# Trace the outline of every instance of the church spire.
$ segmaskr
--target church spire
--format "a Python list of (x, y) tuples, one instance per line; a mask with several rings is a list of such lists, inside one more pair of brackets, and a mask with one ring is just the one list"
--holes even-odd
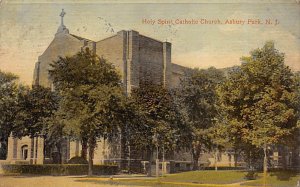
[(63, 34), (68, 34), (69, 32), (69, 31), (64, 24), (64, 17), (66, 14), (66, 13), (63, 8), (59, 16), (61, 17), (61, 23), (58, 29), (56, 34), (65, 33)]

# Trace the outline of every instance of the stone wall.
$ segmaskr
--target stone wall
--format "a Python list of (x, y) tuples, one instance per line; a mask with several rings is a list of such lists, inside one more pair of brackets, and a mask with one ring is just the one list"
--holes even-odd
[(124, 88), (126, 93), (130, 93), (133, 87), (138, 87), (139, 85), (139, 36), (138, 32), (134, 31), (119, 31), (116, 35), (97, 42), (96, 45), (96, 54), (114, 64), (116, 68), (119, 72), (122, 77), (122, 81), (124, 84)]
[(101, 57), (101, 56), (106, 59), (110, 62), (113, 63), (122, 76), (122, 80), (125, 86), (127, 93), (130, 93), (132, 88), (137, 87), (142, 83), (149, 82), (162, 85), (169, 86), (172, 74), (171, 53), (171, 43), (163, 42), (141, 35), (135, 31), (120, 31), (115, 35), (100, 41), (96, 42), (96, 54)]
[(174, 88), (178, 87), (180, 83), (180, 79), (184, 78), (184, 77), (189, 70), (189, 68), (175, 64), (172, 64), (171, 72), (172, 71), (170, 82), (171, 88)]
[(96, 42), (96, 54), (100, 57), (102, 57), (108, 61), (108, 62), (113, 63), (117, 70), (120, 74), (122, 77), (123, 80), (124, 78), (124, 63), (126, 59), (125, 58), (123, 54), (124, 46), (123, 48), (124, 38), (123, 33), (121, 33), (119, 32), (118, 34), (102, 40)]
[(115, 35), (105, 39), (95, 42), (67, 33), (58, 33), (43, 54), (38, 58), (38, 62), (36, 63), (33, 78), (33, 83), (34, 85), (38, 84), (45, 87), (51, 87), (52, 85), (49, 75), (50, 64), (57, 60), (59, 56), (63, 57), (72, 56), (79, 52), (88, 48), (94, 52), (99, 56), (104, 58), (109, 62), (113, 64), (122, 77), (126, 92), (130, 93), (133, 87), (138, 87), (140, 83), (150, 82), (167, 86), (168, 87), (175, 87), (178, 83), (179, 77), (183, 75), (185, 67), (174, 64), (171, 63), (171, 43), (163, 42), (141, 35), (135, 31), (123, 31), (125, 30), (119, 32)]
[(141, 82), (143, 83), (147, 82), (151, 82), (155, 84), (162, 84), (163, 80), (163, 43), (161, 42), (141, 35), (140, 38), (140, 51), (139, 49), (140, 57), (140, 74), (142, 75), (140, 78)]
[(81, 40), (72, 35), (65, 33), (61, 33), (56, 35), (54, 39), (42, 55), (38, 57), (38, 61), (36, 64), (34, 72), (33, 83), (35, 85), (40, 85), (46, 87), (51, 87), (52, 85), (48, 72), (50, 68), (50, 64), (57, 60), (59, 56), (64, 57), (68, 56), (72, 56), (81, 51), (82, 47), (85, 46), (85, 40), (83, 39)]
[[(11, 135), (8, 139), (8, 148), (7, 159), (5, 159), (11, 163), (26, 163), (39, 164), (43, 164), (44, 158), (44, 138), (40, 137), (36, 137), (30, 138), (29, 136), (25, 136), (21, 138), (16, 138)], [(26, 149), (26, 154), (25, 152)]]

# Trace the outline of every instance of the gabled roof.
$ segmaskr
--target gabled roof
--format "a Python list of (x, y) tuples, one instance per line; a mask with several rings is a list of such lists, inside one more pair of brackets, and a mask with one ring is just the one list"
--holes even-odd
[(79, 36), (73, 34), (69, 34), (79, 40), (84, 40), (93, 42), (93, 41)]

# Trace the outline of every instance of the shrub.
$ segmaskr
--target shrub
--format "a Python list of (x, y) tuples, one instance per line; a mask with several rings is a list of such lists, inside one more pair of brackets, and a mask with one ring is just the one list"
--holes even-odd
[(88, 161), (85, 159), (81, 157), (77, 156), (73, 157), (68, 161), (68, 164), (88, 164)]
[(245, 174), (245, 179), (250, 180), (255, 180), (258, 176), (258, 174), (254, 171), (248, 171), (246, 175)]
[[(2, 165), (2, 169), (5, 174), (28, 174), (49, 175), (86, 175), (88, 172), (88, 165), (84, 164), (56, 164), (34, 165), (25, 165), (9, 164), (5, 164), (7, 165)], [(114, 165), (94, 165), (93, 168), (94, 173), (92, 174), (99, 175), (113, 175), (117, 173), (118, 171), (118, 166)]]
[(118, 171), (118, 166), (116, 165), (94, 165), (93, 169), (93, 173), (96, 175), (112, 175), (117, 173)]

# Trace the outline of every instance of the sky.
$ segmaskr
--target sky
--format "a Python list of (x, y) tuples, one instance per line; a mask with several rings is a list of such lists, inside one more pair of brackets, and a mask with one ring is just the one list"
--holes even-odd
[[(13, 73), (19, 76), (22, 83), (30, 85), (32, 81), (34, 66), (38, 58), (46, 49), (53, 39), (60, 24), (60, 13), (63, 8), (66, 13), (64, 23), (71, 33), (94, 41), (98, 41), (115, 34), (121, 30), (135, 30), (144, 35), (163, 41), (172, 42), (172, 62), (189, 67), (207, 68), (211, 66), (221, 68), (239, 65), (241, 56), (248, 56), (250, 51), (263, 46), (266, 41), (273, 40), (277, 49), (285, 54), (285, 63), (294, 71), (300, 71), (300, 0), (231, 0), (227, 1), (215, 0), (210, 1), (182, 0), (167, 0), (163, 1), (153, 0), (144, 0), (140, 1), (130, 0), (97, 0), (59, 0), (0, 0), (0, 70)], [(191, 21), (187, 24), (179, 24), (185, 20)], [(160, 24), (160, 21), (168, 21), (168, 24)], [(254, 24), (258, 19), (262, 24)], [(266, 20), (270, 20), (272, 24), (266, 24)], [(218, 25), (211, 22), (219, 20)], [(199, 22), (192, 25), (192, 20)], [(212, 23), (203, 23), (205, 20)]]

